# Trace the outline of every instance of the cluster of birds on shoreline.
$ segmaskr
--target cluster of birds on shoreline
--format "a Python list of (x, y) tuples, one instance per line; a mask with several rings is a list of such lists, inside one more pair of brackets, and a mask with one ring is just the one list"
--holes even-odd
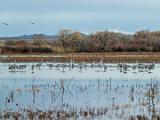
[(151, 73), (151, 69), (152, 71), (155, 67), (155, 63), (147, 64), (142, 63), (138, 63), (133, 65), (131, 65), (124, 63), (119, 63), (118, 66), (120, 68), (120, 72), (128, 73), (127, 72), (130, 67), (132, 69), (134, 73), (136, 73), (136, 69), (140, 70), (138, 71), (141, 72), (148, 71), (148, 73)]
[[(67, 68), (72, 69), (77, 68), (81, 70), (83, 69), (90, 68), (94, 68), (103, 69), (104, 72), (106, 72), (108, 68), (112, 68), (114, 67), (119, 69), (121, 73), (122, 72), (127, 73), (127, 71), (133, 70), (134, 73), (136, 73), (136, 70), (139, 70), (139, 72), (143, 72), (146, 71), (150, 73), (151, 73), (151, 72), (155, 67), (155, 63), (146, 64), (144, 63), (140, 63), (130, 64), (124, 63), (112, 64), (108, 64), (104, 63), (101, 61), (97, 63), (96, 62), (90, 63), (83, 62), (79, 63), (74, 63), (76, 62), (72, 61), (68, 63), (42, 63), (44, 62), (37, 63), (33, 63), (30, 67), (33, 72), (36, 68), (40, 69), (42, 67), (46, 67), (46, 66), (51, 69), (54, 68), (58, 69), (57, 70), (61, 68), (63, 71)], [(26, 70), (27, 66), (30, 66), (26, 64), (21, 65), (16, 63), (12, 63), (14, 64), (9, 64), (8, 66), (8, 70), (13, 72), (14, 70), (14, 72), (19, 70), (23, 71)]]

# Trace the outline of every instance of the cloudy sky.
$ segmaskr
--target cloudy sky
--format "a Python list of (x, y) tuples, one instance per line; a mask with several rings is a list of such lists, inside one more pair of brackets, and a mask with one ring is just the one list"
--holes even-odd
[[(160, 0), (0, 0), (0, 36), (15, 36), (27, 34), (41, 33), (46, 34), (57, 34), (60, 29), (71, 29), (83, 32), (90, 32), (102, 30), (106, 29), (119, 31), (126, 32), (133, 32), (137, 30), (143, 29), (158, 30), (160, 29), (160, 17), (159, 13), (160, 9)], [(1, 24), (5, 22), (9, 24), (8, 26)], [(36, 23), (33, 25), (29, 23), (31, 21)]]

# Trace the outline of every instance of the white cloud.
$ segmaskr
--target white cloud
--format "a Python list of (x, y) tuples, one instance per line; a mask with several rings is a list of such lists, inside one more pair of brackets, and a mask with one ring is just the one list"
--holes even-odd
[(108, 31), (118, 33), (120, 33), (132, 35), (136, 32), (130, 32), (118, 29), (118, 28), (114, 29), (108, 29)]

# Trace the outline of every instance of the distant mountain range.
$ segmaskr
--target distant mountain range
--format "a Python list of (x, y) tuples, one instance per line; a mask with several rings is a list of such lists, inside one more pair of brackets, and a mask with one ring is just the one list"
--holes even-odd
[[(57, 40), (58, 39), (58, 35), (52, 35), (38, 34), (35, 34), (31, 35), (25, 35), (21, 36), (9, 37), (0, 37), (0, 40), (32, 40), (32, 38), (36, 35), (42, 35), (46, 38), (44, 39), (51, 40)], [(85, 36), (87, 35), (83, 33), (79, 33), (83, 36)]]
[[(21, 36), (9, 37), (0, 37), (0, 40), (23, 40), (21, 39), (26, 40), (32, 40), (33, 36), (37, 34), (32, 34), (34, 35), (25, 35)], [(43, 35), (46, 39), (50, 40), (54, 40), (58, 39), (58, 35), (48, 35), (40, 34)]]

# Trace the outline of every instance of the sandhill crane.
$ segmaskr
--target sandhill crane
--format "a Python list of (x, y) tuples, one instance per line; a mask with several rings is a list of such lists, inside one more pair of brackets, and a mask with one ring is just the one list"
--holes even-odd
[(83, 63), (79, 63), (78, 68), (79, 66), (80, 72), (82, 72), (83, 67)]
[(18, 69), (22, 70), (26, 69), (27, 65), (20, 65), (19, 64)]
[(2, 25), (8, 26), (9, 24), (5, 22), (1, 24), (4, 24)]
[(92, 62), (90, 66), (93, 67), (91, 68), (95, 67), (96, 64), (94, 60), (93, 64)]
[(130, 65), (124, 63), (120, 63), (117, 65), (120, 69), (120, 73), (121, 72), (127, 73), (127, 71), (130, 66)]
[(50, 68), (54, 67), (54, 65), (52, 64), (48, 64), (46, 65)]
[(32, 22), (28, 22), (33, 25), (36, 23)]
[(38, 63), (34, 66), (36, 67), (40, 69), (40, 68), (42, 65), (42, 63)]
[(148, 73), (151, 73), (151, 70), (154, 69), (155, 65), (153, 62), (152, 64), (146, 65), (146, 69), (148, 70)]
[(67, 66), (65, 63), (61, 65), (62, 69), (63, 69), (62, 72), (65, 72), (65, 69)]
[(11, 71), (20, 70), (22, 70), (22, 72), (25, 68), (26, 70), (27, 65), (21, 65), (11, 64), (13, 65), (9, 65), (8, 69)]
[(11, 65), (9, 65), (8, 69), (11, 71), (15, 71), (15, 70), (17, 67), (17, 65), (15, 64)]
[(34, 73), (34, 71), (35, 65), (33, 63), (31, 67), (32, 73)]
[(134, 70), (133, 73), (136, 73), (136, 71), (135, 71), (137, 67), (137, 65), (133, 65), (132, 68)]
[(104, 71), (105, 73), (107, 69), (107, 65), (104, 65)]

